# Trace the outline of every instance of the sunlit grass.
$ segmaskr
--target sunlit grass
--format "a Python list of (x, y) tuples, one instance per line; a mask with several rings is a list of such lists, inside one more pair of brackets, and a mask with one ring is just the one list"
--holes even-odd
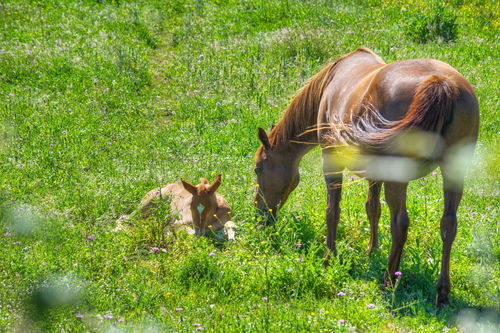
[[(29, 331), (34, 329), (79, 331), (117, 328), (188, 331), (201, 327), (216, 331), (437, 331), (447, 326), (486, 325), (497, 319), (487, 309), (498, 309), (499, 268), (497, 126), (498, 94), (498, 16), (495, 3), (465, 4), (454, 0), (446, 7), (457, 16), (457, 36), (450, 44), (437, 39), (420, 44), (405, 33), (405, 21), (420, 10), (432, 10), (432, 1), (411, 2), (363, 1), (121, 1), (8, 1), (0, 6), (0, 195), (3, 203), (0, 242), (0, 327), (5, 330)], [(301, 182), (286, 205), (276, 226), (264, 229), (254, 223), (252, 157), (258, 145), (257, 126), (268, 128), (278, 121), (292, 94), (327, 62), (364, 44), (388, 62), (417, 57), (437, 58), (457, 68), (475, 87), (481, 110), (480, 141), (459, 212), (459, 231), (453, 248), (451, 267), (451, 306), (437, 314), (433, 304), (441, 253), (439, 222), (443, 206), (440, 173), (410, 183), (408, 205), (411, 223), (395, 300), (379, 286), (390, 246), (388, 208), (383, 204), (380, 232), (380, 251), (368, 260), (369, 227), (364, 209), (367, 185), (346, 180), (339, 231), (339, 256), (329, 268), (322, 268), (325, 236), (325, 194), (319, 149), (312, 150), (300, 164)], [(131, 232), (113, 232), (117, 218), (134, 210), (145, 192), (183, 177), (191, 182), (220, 173), (224, 176), (219, 191), (233, 207), (238, 241), (225, 244), (177, 233), (154, 245), (156, 238), (147, 234), (155, 221), (148, 221)], [(67, 295), (47, 302), (45, 296), (59, 292)]]

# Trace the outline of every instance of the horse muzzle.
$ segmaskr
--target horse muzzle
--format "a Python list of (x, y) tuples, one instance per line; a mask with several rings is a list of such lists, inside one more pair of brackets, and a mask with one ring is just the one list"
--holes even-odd
[(276, 221), (276, 217), (275, 212), (276, 211), (265, 208), (257, 208), (256, 220), (261, 222), (265, 225), (271, 225), (275, 223)]

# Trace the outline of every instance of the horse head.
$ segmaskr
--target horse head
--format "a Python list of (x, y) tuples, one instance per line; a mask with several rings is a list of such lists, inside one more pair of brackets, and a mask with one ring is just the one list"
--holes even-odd
[(197, 235), (202, 235), (208, 231), (209, 220), (214, 216), (217, 210), (218, 206), (216, 191), (221, 184), (221, 175), (219, 174), (210, 185), (206, 178), (200, 178), (200, 184), (195, 186), (181, 179), (182, 185), (188, 192), (192, 194), (192, 198), (190, 206), (195, 231)]
[(269, 142), (269, 138), (263, 128), (258, 129), (259, 138), (263, 145), (257, 151), (255, 157), (255, 171), (257, 178), (257, 186), (254, 203), (256, 206), (259, 214), (264, 220), (265, 224), (274, 223), (278, 211), (286, 201), (290, 193), (295, 189), (299, 182), (300, 177), (298, 167), (298, 162), (294, 154), (273, 148)]

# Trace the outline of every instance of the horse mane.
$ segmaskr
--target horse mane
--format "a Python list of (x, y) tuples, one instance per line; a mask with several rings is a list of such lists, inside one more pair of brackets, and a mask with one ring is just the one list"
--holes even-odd
[[(326, 86), (329, 84), (333, 76), (332, 74), (338, 64), (346, 58), (357, 52), (365, 52), (376, 55), (372, 51), (364, 47), (360, 47), (352, 52), (342, 55), (333, 62), (323, 67), (318, 73), (311, 77), (305, 85), (299, 89), (286, 109), (280, 121), (272, 129), (269, 134), (269, 140), (271, 147), (278, 147), (291, 141), (308, 132), (314, 133), (316, 138), (316, 131), (318, 110), (322, 95)], [(316, 142), (303, 142), (306, 143), (318, 143)]]

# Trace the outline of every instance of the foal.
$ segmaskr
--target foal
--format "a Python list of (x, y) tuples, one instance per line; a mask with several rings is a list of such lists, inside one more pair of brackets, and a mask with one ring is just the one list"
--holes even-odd
[(221, 184), (221, 177), (220, 173), (210, 185), (206, 178), (200, 178), (200, 184), (195, 186), (181, 179), (181, 184), (169, 184), (160, 189), (155, 189), (147, 193), (141, 201), (138, 209), (126, 219), (139, 213), (140, 217), (144, 219), (151, 216), (153, 208), (157, 206), (157, 201), (164, 199), (170, 200), (171, 214), (178, 217), (174, 224), (188, 227), (188, 233), (193, 233), (199, 236), (207, 235), (210, 231), (217, 232), (223, 231), (228, 240), (234, 240), (235, 234), (235, 225), (230, 219), (231, 210), (226, 200), (219, 194), (215, 192)]

